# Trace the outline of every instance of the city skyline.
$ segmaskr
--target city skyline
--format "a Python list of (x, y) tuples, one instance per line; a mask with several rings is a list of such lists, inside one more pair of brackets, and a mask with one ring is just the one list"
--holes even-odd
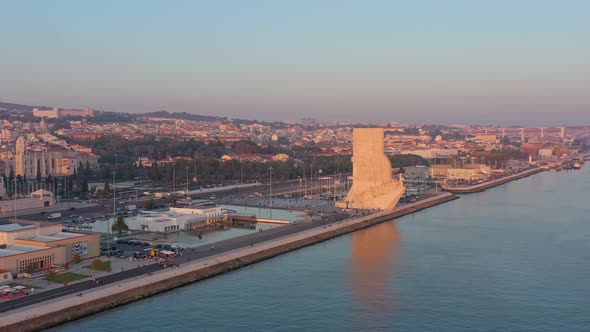
[(262, 120), (298, 120), (304, 117), (355, 122), (464, 123), (511, 125), (568, 125), (590, 122), (589, 68), (585, 60), (590, 56), (584, 33), (590, 26), (584, 16), (590, 6), (581, 0), (559, 3), (544, 1), (453, 2), (443, 4), (428, 0), (427, 5), (373, 1), (371, 5), (349, 2), (248, 3), (203, 1), (198, 3), (178, 2), (173, 6), (155, 2), (102, 3), (98, 5), (60, 2), (48, 4), (5, 3), (1, 6), (12, 14), (0, 23), (0, 34), (6, 45), (0, 65), (0, 99), (6, 102), (71, 107), (89, 107), (110, 111), (136, 113), (162, 110)]

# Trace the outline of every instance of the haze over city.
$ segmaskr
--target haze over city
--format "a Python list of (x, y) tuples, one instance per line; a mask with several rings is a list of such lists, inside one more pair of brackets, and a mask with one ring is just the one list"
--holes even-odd
[(589, 1), (529, 1), (433, 1), (411, 2), (387, 1), (301, 1), (293, 2), (249, 1), (178, 1), (173, 3), (152, 1), (50, 2), (5, 2), (1, 4), (0, 38), (3, 44), (0, 65), (0, 101), (32, 105), (88, 107), (110, 111), (138, 113), (162, 110), (263, 120), (299, 120), (305, 116), (324, 120), (361, 121), (397, 121), (415, 123), (475, 123), (509, 125), (570, 125), (590, 122), (590, 47), (587, 41)]

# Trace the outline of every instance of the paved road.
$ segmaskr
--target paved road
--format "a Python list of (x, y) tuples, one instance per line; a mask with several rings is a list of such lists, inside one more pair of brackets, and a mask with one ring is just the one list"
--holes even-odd
[[(275, 239), (317, 227), (321, 227), (324, 223), (318, 222), (302, 221), (291, 224), (245, 235), (221, 241), (214, 243), (214, 250), (208, 245), (197, 247), (195, 252), (188, 250), (184, 251), (183, 256), (174, 258), (175, 264), (181, 264), (186, 263), (189, 258), (193, 261), (237, 249), (248, 247), (253, 243), (255, 244)], [(0, 312), (5, 312), (11, 310), (21, 308), (33, 304), (67, 295), (76, 293), (96, 287), (90, 280), (73, 284), (66, 287), (49, 290), (0, 303)], [(96, 279), (107, 284), (142, 275), (148, 272), (153, 272), (164, 269), (159, 263), (154, 263), (139, 269), (136, 268), (102, 277)], [(142, 265), (142, 260), (137, 262)], [(337, 216), (333, 215), (332, 220)]]

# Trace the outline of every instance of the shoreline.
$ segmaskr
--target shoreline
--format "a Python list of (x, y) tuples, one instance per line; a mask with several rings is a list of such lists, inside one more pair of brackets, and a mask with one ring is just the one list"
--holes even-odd
[(75, 295), (67, 295), (3, 313), (0, 325), (0, 331), (33, 331), (52, 327), (139, 300), (144, 298), (224, 273), (295, 250), (321, 242), (387, 221), (460, 198), (450, 193), (444, 193), (427, 199), (389, 211), (378, 212), (367, 216), (345, 220), (320, 227), (317, 227), (257, 244), (252, 247), (241, 248), (184, 264), (178, 268), (157, 272), (150, 276), (139, 276), (87, 291), (83, 291), (81, 296)]
[(471, 186), (459, 187), (443, 187), (443, 190), (455, 194), (463, 194), (483, 192), (484, 191), (491, 188), (496, 187), (509, 182), (527, 177), (545, 171), (541, 168), (537, 167), (537, 168), (530, 169), (522, 172), (498, 179), (484, 183)]

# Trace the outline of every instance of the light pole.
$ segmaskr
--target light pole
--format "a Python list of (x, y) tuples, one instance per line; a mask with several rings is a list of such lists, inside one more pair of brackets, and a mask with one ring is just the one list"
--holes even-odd
[(188, 178), (189, 170), (188, 166), (186, 166), (186, 191), (185, 195), (189, 196), (188, 195), (188, 188), (189, 182)]
[(173, 184), (172, 189), (173, 194), (175, 191), (175, 163), (173, 163), (172, 167), (173, 173), (172, 186)]
[(270, 184), (269, 188), (270, 208), (270, 218), (272, 218), (272, 169), (273, 169), (271, 165), (269, 168), (269, 172)]
[[(112, 172), (113, 178), (113, 222), (115, 222), (116, 212), (116, 172), (114, 171)], [(107, 259), (109, 259), (110, 255), (110, 219), (107, 219)]]
[(14, 181), (14, 215), (15, 221), (17, 218), (17, 209), (16, 205), (17, 195), (17, 180), (16, 178), (12, 181)]
[(242, 185), (243, 181), (243, 165), (241, 157), (239, 160), (240, 164), (240, 182)]
[(320, 168), (318, 171), (319, 188), (318, 193), (319, 191), (320, 198), (321, 200), (322, 190), (322, 179), (321, 174), (322, 176), (322, 171)]
[(307, 197), (307, 185), (306, 170), (305, 161), (303, 161), (303, 172), (304, 188), (304, 199), (306, 195)]
[(311, 164), (310, 168), (311, 166), (310, 183), (310, 195), (313, 196), (313, 184), (314, 186), (313, 179), (313, 160)]
[(67, 200), (67, 190), (68, 184), (67, 179), (68, 181), (68, 176), (70, 168), (69, 166), (67, 167), (66, 168), (66, 172), (64, 184), (65, 184), (64, 191), (64, 199), (66, 202), (66, 206), (69, 207), (69, 202)]
[(333, 193), (334, 195), (333, 200), (335, 204), (336, 202), (336, 178), (334, 175), (333, 180)]

